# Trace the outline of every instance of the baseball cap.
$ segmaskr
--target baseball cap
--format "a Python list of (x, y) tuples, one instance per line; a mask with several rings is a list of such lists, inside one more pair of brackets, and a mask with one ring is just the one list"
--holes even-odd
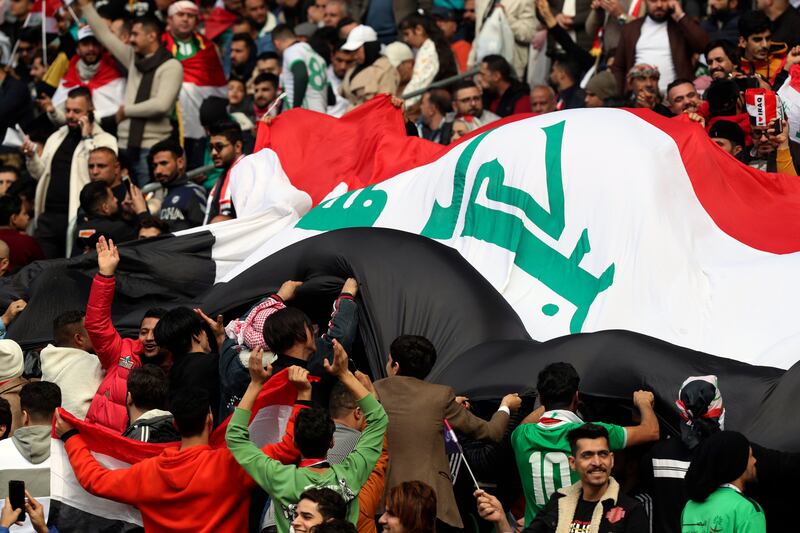
[(85, 39), (90, 38), (96, 39), (96, 38), (90, 26), (86, 25), (78, 29), (78, 42), (79, 42)]
[(734, 145), (745, 146), (745, 136), (741, 127), (737, 124), (733, 122), (725, 120), (717, 120), (710, 128), (708, 133), (710, 138), (720, 138), (729, 140)]
[(197, 5), (193, 2), (189, 0), (180, 0), (170, 5), (168, 9), (168, 16), (173, 16), (179, 13), (186, 13), (199, 14), (199, 9)]
[(455, 12), (449, 9), (441, 7), (433, 7), (430, 11), (431, 18), (434, 20), (451, 21), (457, 22)]
[(377, 41), (378, 37), (374, 29), (365, 25), (360, 25), (350, 31), (350, 32), (344, 45), (341, 46), (341, 49), (347, 51), (355, 51), (362, 47), (365, 43)]

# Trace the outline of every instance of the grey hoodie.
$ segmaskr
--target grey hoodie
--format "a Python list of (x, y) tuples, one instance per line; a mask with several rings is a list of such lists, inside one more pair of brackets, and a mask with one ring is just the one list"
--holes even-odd
[(33, 464), (40, 464), (50, 457), (51, 431), (51, 426), (35, 425), (20, 428), (12, 435), (12, 441), (19, 452), (26, 460)]

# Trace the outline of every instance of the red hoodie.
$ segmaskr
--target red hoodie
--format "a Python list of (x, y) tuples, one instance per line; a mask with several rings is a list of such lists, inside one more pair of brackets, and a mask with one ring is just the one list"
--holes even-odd
[(127, 428), (128, 416), (126, 408), (127, 380), (130, 370), (141, 366), (140, 356), (143, 352), (143, 343), (137, 339), (123, 339), (111, 323), (111, 310), (115, 289), (116, 279), (98, 273), (93, 280), (86, 311), (85, 326), (95, 351), (106, 374), (87, 412), (86, 421), (99, 424), (120, 434)]
[[(167, 448), (159, 455), (122, 469), (110, 470), (100, 465), (92, 455), (79, 434), (67, 440), (65, 447), (77, 479), (87, 491), (94, 495), (138, 507), (142, 515), (144, 528), (149, 533), (169, 533), (182, 531), (195, 533), (244, 532), (248, 530), (248, 514), (251, 490), (255, 487), (255, 482), (237, 463), (227, 448), (212, 448), (208, 445), (196, 446), (187, 449)], [(293, 464), (299, 459), (299, 453), (294, 446), (293, 427), (296, 415), (303, 406), (295, 405), (283, 438), (279, 443), (267, 445), (261, 450), (267, 455), (286, 464)]]

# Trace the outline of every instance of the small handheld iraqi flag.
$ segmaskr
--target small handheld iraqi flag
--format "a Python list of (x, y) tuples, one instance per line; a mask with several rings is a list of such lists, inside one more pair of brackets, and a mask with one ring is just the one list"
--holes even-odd
[(480, 490), (478, 483), (463, 453), (463, 450), (452, 427), (449, 423), (447, 419), (444, 419), (444, 426), (443, 430), (445, 443), (445, 450), (448, 456), (451, 471), (451, 475), (454, 485), (462, 463), (465, 465), (470, 475), (477, 490)]

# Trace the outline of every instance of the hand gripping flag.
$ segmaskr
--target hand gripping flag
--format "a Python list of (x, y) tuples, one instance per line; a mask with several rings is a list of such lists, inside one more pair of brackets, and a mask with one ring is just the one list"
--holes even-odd
[[(142, 526), (141, 513), (133, 506), (112, 501), (91, 494), (82, 488), (71, 467), (64, 444), (54, 434), (51, 443), (50, 526), (54, 526), (60, 531), (130, 531)], [(156, 444), (140, 442), (124, 438), (106, 428), (80, 420), (65, 411), (60, 410), (61, 417), (76, 428), (96, 459), (105, 467), (111, 469), (127, 468), (136, 463), (157, 456), (165, 449), (179, 446), (180, 443)], [(259, 447), (279, 441), (283, 435), (296, 397), (295, 389), (288, 380), (288, 371), (284, 370), (274, 376), (265, 384), (254, 405), (250, 426), (251, 438)], [(227, 420), (212, 433), (209, 445), (214, 448), (225, 447)]]
[(452, 482), (455, 484), (462, 463), (466, 467), (473, 481), (476, 490), (480, 490), (478, 483), (463, 453), (463, 450), (452, 427), (449, 423), (447, 419), (443, 419), (443, 429), (445, 444), (445, 450), (448, 456), (450, 465)]

